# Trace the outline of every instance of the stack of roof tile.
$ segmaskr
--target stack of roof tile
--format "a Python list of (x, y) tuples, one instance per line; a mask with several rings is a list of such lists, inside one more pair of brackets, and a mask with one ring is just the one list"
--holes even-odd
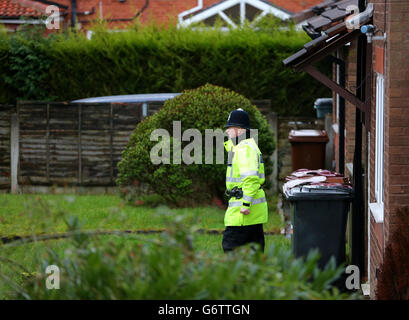
[(26, 17), (38, 17), (42, 16), (43, 12), (44, 12), (47, 5), (40, 3), (28, 0), (0, 0), (0, 18), (17, 19), (23, 16)]

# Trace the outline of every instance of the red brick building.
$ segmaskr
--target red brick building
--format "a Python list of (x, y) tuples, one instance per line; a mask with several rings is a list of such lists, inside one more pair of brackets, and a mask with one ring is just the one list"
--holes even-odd
[(322, 1), (320, 0), (202, 0), (51, 0), (0, 0), (0, 23), (4, 24), (9, 30), (15, 30), (22, 22), (16, 21), (21, 17), (32, 18), (31, 24), (40, 23), (40, 17), (46, 15), (46, 7), (52, 5), (58, 7), (62, 25), (66, 27), (71, 26), (75, 23), (79, 29), (87, 30), (92, 22), (103, 18), (111, 27), (124, 28), (139, 18), (142, 24), (152, 20), (158, 23), (182, 23), (194, 17), (208, 24), (214, 23), (214, 17), (219, 17), (225, 22), (242, 16), (251, 19), (256, 15), (266, 12), (274, 14), (279, 17), (286, 18)]
[[(316, 40), (305, 45), (303, 50), (285, 60), (284, 64), (308, 73), (333, 90), (333, 111), (332, 116), (334, 136), (336, 170), (352, 177), (358, 197), (352, 207), (352, 228), (350, 237), (352, 248), (352, 263), (359, 265), (361, 272), (361, 283), (367, 281), (365, 287), (372, 298), (409, 298), (409, 195), (409, 1), (379, 0), (347, 0), (339, 1), (331, 0), (325, 2), (321, 10), (307, 10), (302, 13), (312, 15), (304, 29)], [(319, 73), (312, 65), (325, 58), (330, 58), (333, 63), (333, 77), (330, 79)], [(359, 27), (365, 25), (370, 29), (348, 28), (347, 22), (352, 20), (354, 11), (345, 10), (350, 4), (361, 10), (359, 18), (355, 17)], [(371, 34), (371, 26), (376, 28)]]
[[(34, 25), (42, 23), (42, 21), (47, 15), (47, 7), (50, 5), (45, 3), (27, 0), (0, 0), (0, 24), (4, 25), (8, 30), (13, 31), (17, 30), (18, 27), (24, 24)], [(61, 7), (61, 19), (65, 13), (64, 8)]]

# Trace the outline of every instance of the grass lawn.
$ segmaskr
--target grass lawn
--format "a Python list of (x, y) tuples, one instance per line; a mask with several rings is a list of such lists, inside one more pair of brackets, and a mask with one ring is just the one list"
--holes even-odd
[[(0, 198), (0, 236), (62, 233), (68, 230), (67, 224), (64, 220), (69, 216), (78, 217), (83, 230), (160, 230), (166, 228), (166, 222), (163, 215), (157, 214), (157, 210), (169, 211), (186, 216), (187, 228), (195, 224), (203, 230), (223, 230), (224, 210), (216, 207), (206, 207), (174, 209), (166, 208), (135, 207), (124, 203), (122, 199), (113, 195), (57, 195), (45, 194), (38, 195), (30, 194), (20, 195), (2, 194)], [(27, 243), (16, 246), (0, 246), (0, 258), (6, 258), (17, 262), (26, 268), (30, 272), (36, 269), (36, 258), (41, 257), (49, 248), (61, 254), (69, 247), (71, 239), (60, 239)], [(289, 240), (280, 234), (283, 223), (276, 210), (277, 197), (269, 198), (269, 221), (264, 226), (264, 231), (276, 233), (273, 235), (265, 235), (267, 249), (272, 242), (279, 246), (289, 247)], [(95, 241), (121, 243), (130, 248), (146, 241), (152, 241), (162, 234), (130, 234), (123, 235), (103, 235), (94, 237)], [(224, 254), (221, 245), (222, 234), (209, 234), (195, 233), (193, 243), (195, 248), (200, 251)], [(18, 281), (20, 274), (8, 264), (0, 261), (0, 272)], [(0, 300), (8, 295), (3, 295), (5, 288), (0, 282)]]
[[(30, 194), (22, 195), (0, 194), (0, 236), (15, 235), (24, 235), (43, 232), (64, 232), (67, 228), (62, 217), (63, 212), (78, 217), (84, 230), (153, 230), (162, 229), (166, 226), (162, 216), (155, 214), (157, 208), (143, 207), (137, 207), (125, 204), (119, 196), (109, 195), (37, 195)], [(216, 207), (199, 207), (195, 208), (167, 209), (178, 213), (186, 215), (188, 223), (198, 223), (202, 229), (223, 230), (224, 211)], [(281, 219), (276, 210), (277, 197), (272, 197), (269, 202), (269, 220), (264, 226), (265, 231), (278, 233), (283, 226)]]

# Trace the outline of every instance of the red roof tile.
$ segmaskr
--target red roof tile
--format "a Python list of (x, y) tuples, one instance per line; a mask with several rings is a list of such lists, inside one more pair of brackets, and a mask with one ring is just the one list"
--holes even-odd
[(38, 17), (42, 15), (42, 13), (40, 10), (31, 8), (23, 5), (18, 2), (20, 1), (12, 0), (0, 0), (0, 17), (7, 18), (16, 18), (21, 16), (32, 17)]

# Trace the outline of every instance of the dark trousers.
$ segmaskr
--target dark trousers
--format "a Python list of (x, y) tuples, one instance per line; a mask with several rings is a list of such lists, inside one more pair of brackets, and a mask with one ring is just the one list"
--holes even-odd
[(262, 252), (264, 252), (265, 242), (264, 238), (263, 225), (261, 224), (254, 224), (256, 225), (242, 226), (226, 226), (223, 236), (222, 244), (224, 252), (228, 252), (231, 251), (237, 247), (244, 245), (248, 243), (258, 243), (261, 247)]

